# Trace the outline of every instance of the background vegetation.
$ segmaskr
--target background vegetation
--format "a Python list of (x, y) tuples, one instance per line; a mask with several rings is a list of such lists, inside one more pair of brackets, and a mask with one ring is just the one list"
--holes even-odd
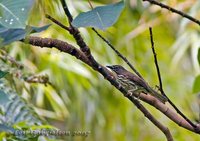
[[(41, 75), (48, 75), (50, 81), (52, 85), (34, 84), (30, 84), (20, 79), (14, 77), (9, 84), (15, 87), (18, 93), (30, 103), (31, 103), (38, 114), (47, 120), (49, 124), (66, 131), (90, 131), (89, 137), (75, 136), (76, 137), (66, 136), (64, 140), (71, 140), (80, 141), (85, 140), (89, 141), (98, 140), (128, 141), (137, 140), (137, 141), (150, 140), (159, 141), (164, 139), (164, 135), (143, 116), (132, 103), (125, 98), (101, 76), (76, 59), (55, 49), (37, 48), (17, 42), (3, 48), (11, 56), (25, 66), (22, 70), (16, 69), (24, 75), (32, 74)], [(104, 32), (100, 31), (115, 47), (131, 61), (146, 79), (153, 88), (158, 84), (157, 77), (152, 54), (148, 27), (153, 26), (154, 39), (165, 90), (170, 99), (189, 117), (194, 120), (198, 120), (199, 111), (198, 107), (197, 94), (194, 94), (192, 89), (194, 80), (199, 73), (199, 65), (197, 59), (197, 54), (200, 40), (199, 27), (195, 24), (179, 16), (161, 8), (139, 0), (127, 0), (125, 9), (116, 24)], [(37, 0), (31, 13), (29, 20), (30, 25), (40, 26), (52, 23), (45, 18), (45, 14), (49, 14), (64, 24), (68, 24), (59, 0)], [(115, 64), (119, 64), (128, 68), (126, 64), (118, 58), (116, 54), (90, 29), (80, 28), (81, 32), (86, 42), (90, 47), (95, 58), (104, 65)], [(179, 127), (158, 112), (154, 109), (146, 105), (150, 108), (152, 113), (163, 123), (168, 126), (173, 135), (175, 140), (187, 140), (194, 141), (200, 139), (199, 135), (193, 133)], [(200, 4), (199, 0), (163, 0), (162, 2), (187, 13), (198, 19), (200, 12), (199, 10)], [(65, 31), (56, 25), (52, 24), (47, 30), (41, 33), (37, 33), (37, 36), (55, 38), (66, 41), (75, 45), (74, 39)], [(67, 4), (74, 17), (80, 12), (91, 10), (87, 0), (67, 0)], [(96, 0), (92, 1), (93, 6), (117, 2), (115, 0)], [(11, 76), (7, 76), (8, 81)]]

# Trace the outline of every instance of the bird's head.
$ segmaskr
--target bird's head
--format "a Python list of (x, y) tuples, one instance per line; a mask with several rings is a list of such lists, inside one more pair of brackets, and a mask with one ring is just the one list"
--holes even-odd
[(126, 71), (122, 66), (118, 65), (114, 65), (110, 66), (105, 66), (107, 67), (113, 71), (117, 74), (121, 74), (125, 71)]

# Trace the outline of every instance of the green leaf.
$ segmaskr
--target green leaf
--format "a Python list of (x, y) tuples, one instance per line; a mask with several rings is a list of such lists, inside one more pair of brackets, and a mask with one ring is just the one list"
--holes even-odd
[(14, 133), (15, 129), (5, 124), (0, 124), (0, 132), (3, 132), (1, 131), (6, 132)]
[(198, 62), (200, 66), (200, 47), (198, 50)]
[(4, 77), (8, 72), (5, 72), (0, 70), (0, 79)]
[(115, 3), (117, 4), (112, 4), (104, 6), (100, 6), (95, 8), (90, 11), (86, 12), (84, 12), (80, 14), (72, 21), (72, 25), (78, 28), (79, 27), (91, 27), (98, 28), (104, 30), (109, 27), (113, 25), (117, 20), (124, 7), (124, 4), (122, 0), (121, 2)]
[(50, 25), (46, 25), (42, 27), (35, 27), (27, 26), (26, 29), (12, 29), (4, 28), (0, 26), (0, 38), (2, 38), (2, 41), (0, 41), (0, 47), (2, 47), (15, 41), (16, 41), (26, 38), (24, 37), (30, 33), (35, 33), (40, 32), (47, 29)]
[(0, 20), (0, 24), (4, 26), (4, 27), (11, 28), (23, 28), (23, 30), (26, 26), (26, 21), (28, 17), (29, 12), (33, 4), (34, 0), (0, 0), (0, 15), (1, 13)]
[(8, 102), (9, 100), (8, 96), (5, 92), (4, 94), (4, 91), (0, 90), (0, 105), (2, 105), (2, 106)]
[(199, 93), (200, 91), (200, 75), (198, 75), (195, 79), (193, 86), (193, 93)]

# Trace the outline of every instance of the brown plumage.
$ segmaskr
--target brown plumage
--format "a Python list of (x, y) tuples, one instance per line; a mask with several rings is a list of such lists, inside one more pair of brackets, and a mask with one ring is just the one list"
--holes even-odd
[(157, 98), (163, 103), (167, 101), (167, 98), (157, 92), (150, 87), (144, 80), (132, 73), (126, 70), (126, 69), (119, 65), (115, 65), (111, 66), (106, 66), (109, 68), (114, 72), (115, 72), (117, 81), (123, 87), (129, 92), (142, 93), (140, 92), (148, 93)]

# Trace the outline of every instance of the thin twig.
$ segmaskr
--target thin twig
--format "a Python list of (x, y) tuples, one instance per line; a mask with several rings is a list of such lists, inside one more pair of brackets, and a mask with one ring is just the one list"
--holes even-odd
[[(116, 49), (115, 48), (109, 41), (105, 38), (94, 28), (91, 29), (106, 43), (109, 47), (111, 47), (112, 50), (126, 63), (139, 77), (143, 79), (142, 75), (136, 70), (134, 66), (130, 63), (126, 57), (125, 57)], [(91, 9), (93, 9), (93, 7), (90, 0), (88, 0), (89, 6), (90, 4)]]
[(78, 28), (76, 28), (71, 25), (70, 28), (64, 25), (63, 24), (52, 17), (50, 15), (46, 14), (46, 18), (47, 18), (59, 26), (66, 30), (71, 34), (73, 35), (77, 42), (77, 43), (80, 47), (83, 52), (87, 54), (87, 56), (90, 56), (90, 50), (87, 49), (89, 49), (85, 43), (80, 35), (80, 32), (76, 29)]
[(153, 36), (152, 29), (153, 28), (149, 27), (150, 34), (150, 38), (152, 47), (151, 46), (154, 57), (154, 60), (156, 68), (159, 81), (159, 89), (162, 95), (164, 95), (168, 100), (168, 101), (172, 107), (176, 110), (176, 112), (182, 116), (192, 127), (196, 128), (197, 126), (182, 113), (169, 98), (168, 98), (163, 89), (161, 76), (158, 63), (156, 53), (154, 46)]
[(154, 57), (154, 60), (156, 68), (159, 81), (159, 88), (162, 94), (163, 94), (164, 91), (163, 90), (162, 81), (160, 72), (158, 63), (157, 59), (157, 55), (154, 48), (154, 44), (153, 37), (152, 29), (153, 28), (149, 27), (150, 35), (151, 45), (153, 46), (151, 46)]
[[(94, 28), (91, 29), (106, 43), (109, 47), (111, 47), (112, 50), (126, 63), (138, 76), (144, 80), (144, 79), (141, 74), (137, 71), (135, 67), (130, 63), (126, 57), (125, 57), (116, 49), (115, 48), (109, 41), (105, 38)], [(90, 4), (91, 9), (93, 9), (93, 7), (90, 0), (88, 0), (89, 6)]]
[[(80, 47), (83, 52), (89, 57), (91, 57), (91, 54), (89, 49), (85, 43), (84, 43), (83, 39), (80, 34), (80, 33), (77, 28), (73, 27), (70, 23), (70, 27), (68, 27), (64, 25), (60, 22), (52, 17), (50, 15), (46, 14), (46, 18), (47, 18), (59, 26), (66, 30), (72, 35), (73, 35), (77, 42), (77, 43)], [(67, 7), (67, 5), (64, 7), (68, 9)], [(68, 11), (70, 10), (66, 10)]]
[(46, 16), (45, 14), (46, 18), (50, 20), (64, 29), (68, 31), (70, 31), (70, 28), (64, 25), (57, 20), (50, 16), (51, 15), (46, 14)]
[(147, 1), (152, 4), (160, 6), (162, 8), (164, 8), (170, 11), (182, 16), (183, 17), (184, 17), (197, 24), (200, 25), (200, 21), (196, 19), (191, 16), (186, 14), (183, 12), (178, 10), (166, 5), (161, 3), (154, 0), (144, 0), (142, 1)]
[(61, 0), (63, 8), (65, 12), (67, 17), (68, 17), (69, 21), (70, 27), (71, 28), (69, 32), (74, 38), (76, 40), (77, 46), (78, 44), (81, 50), (86, 56), (90, 61), (91, 62), (93, 63), (93, 68), (97, 70), (100, 69), (97, 67), (101, 67), (99, 65), (94, 58), (91, 53), (90, 49), (85, 42), (80, 34), (80, 31), (75, 27), (71, 24), (71, 23), (73, 19), (72, 15), (71, 14), (65, 1), (66, 0)]
[(88, 0), (89, 6), (90, 4), (91, 9), (93, 9), (93, 8), (92, 4), (90, 0)]
[(130, 63), (126, 57), (125, 57), (116, 49), (115, 48), (110, 42), (106, 39), (94, 28), (91, 29), (106, 43), (110, 48), (111, 46), (111, 48), (121, 59), (125, 61), (130, 68), (141, 78), (143, 79), (142, 75), (136, 70), (134, 66)]
[(68, 18), (70, 25), (73, 20), (73, 18), (71, 14), (72, 13), (70, 13), (66, 3), (65, 0), (61, 0), (62, 6), (66, 15)]
[(47, 75), (40, 75), (36, 76), (34, 75), (32, 76), (24, 77), (24, 81), (28, 82), (29, 83), (40, 83), (45, 85), (46, 87), (48, 83), (49, 84), (52, 85), (50, 81), (49, 80), (49, 76)]

